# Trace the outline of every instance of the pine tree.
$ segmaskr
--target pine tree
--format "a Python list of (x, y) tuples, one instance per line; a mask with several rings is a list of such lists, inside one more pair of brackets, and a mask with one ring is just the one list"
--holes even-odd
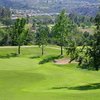
[(53, 28), (52, 29), (52, 37), (53, 37), (55, 41), (57, 41), (58, 44), (61, 48), (61, 55), (63, 55), (63, 47), (65, 43), (67, 36), (71, 31), (71, 25), (70, 27), (71, 23), (70, 20), (66, 14), (65, 10), (63, 10), (58, 16), (55, 24)]

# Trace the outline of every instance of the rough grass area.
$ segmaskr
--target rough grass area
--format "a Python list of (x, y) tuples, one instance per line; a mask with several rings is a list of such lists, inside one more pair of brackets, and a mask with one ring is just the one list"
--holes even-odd
[[(21, 50), (22, 54), (19, 56), (16, 55), (17, 48), (15, 47), (8, 47), (0, 48), (0, 100), (100, 100), (100, 71), (96, 72), (97, 71), (93, 71), (83, 70), (79, 68), (77, 68), (77, 63), (73, 64), (61, 65), (54, 64), (51, 60), (52, 56), (54, 58), (58, 56), (60, 54), (60, 50), (58, 48), (54, 47), (50, 47), (48, 46), (45, 50), (45, 54), (42, 58), (40, 48), (36, 47), (23, 47)], [(42, 64), (38, 63), (43, 61), (46, 59), (50, 59), (50, 63), (48, 60)]]

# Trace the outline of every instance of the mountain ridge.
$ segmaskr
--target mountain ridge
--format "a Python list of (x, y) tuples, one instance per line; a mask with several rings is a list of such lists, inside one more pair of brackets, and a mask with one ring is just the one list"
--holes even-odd
[(100, 0), (0, 0), (0, 6), (4, 6), (17, 9), (32, 9), (39, 10), (41, 12), (46, 13), (50, 13), (54, 12), (52, 13), (58, 12), (63, 9), (65, 9), (69, 12), (72, 13), (70, 12), (74, 12), (82, 14), (87, 14), (89, 13), (91, 15), (97, 12), (97, 10), (100, 5)]

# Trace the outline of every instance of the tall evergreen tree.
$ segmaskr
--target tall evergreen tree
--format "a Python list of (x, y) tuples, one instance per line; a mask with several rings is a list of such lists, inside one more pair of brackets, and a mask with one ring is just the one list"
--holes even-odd
[(63, 47), (65, 43), (66, 39), (66, 38), (69, 32), (70, 34), (71, 30), (71, 25), (70, 27), (71, 23), (70, 25), (70, 20), (66, 14), (65, 10), (63, 10), (58, 16), (55, 24), (52, 30), (52, 35), (54, 38), (58, 43), (61, 48), (61, 55), (63, 55)]

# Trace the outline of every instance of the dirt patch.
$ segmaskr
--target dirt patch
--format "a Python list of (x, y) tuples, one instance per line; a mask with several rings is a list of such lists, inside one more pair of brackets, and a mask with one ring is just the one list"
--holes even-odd
[(57, 64), (64, 65), (65, 64), (69, 64), (70, 59), (64, 58), (55, 60), (54, 59), (54, 63)]

